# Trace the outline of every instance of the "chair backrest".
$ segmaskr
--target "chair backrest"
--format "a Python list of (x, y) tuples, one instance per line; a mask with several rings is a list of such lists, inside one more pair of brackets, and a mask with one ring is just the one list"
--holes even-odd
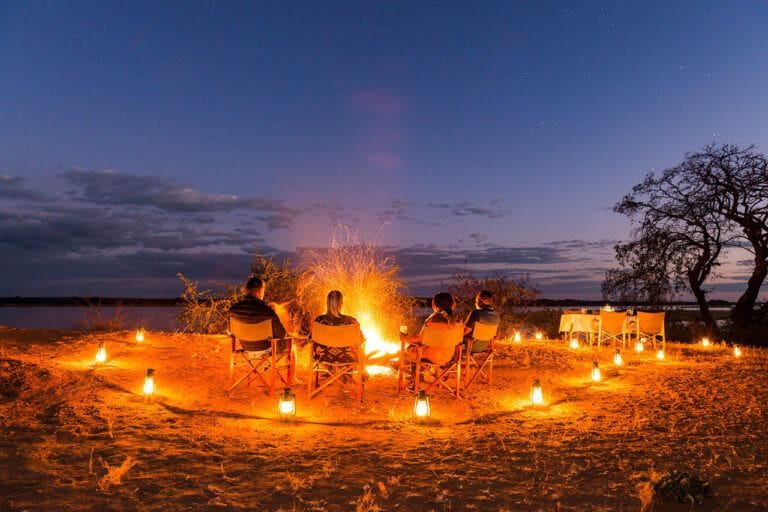
[(625, 328), (625, 323), (627, 316), (626, 311), (618, 312), (601, 310), (600, 311), (600, 328), (601, 330), (611, 334), (615, 334), (623, 332)]
[(498, 324), (487, 324), (479, 322), (475, 322), (473, 327), (472, 336), (473, 339), (483, 341), (489, 341), (493, 339), (496, 335), (498, 327)]
[(638, 331), (647, 334), (661, 334), (664, 330), (665, 312), (658, 312), (656, 313), (637, 311), (637, 327)]
[(329, 326), (317, 322), (313, 322), (312, 327), (312, 340), (323, 345), (333, 347), (343, 347), (360, 346), (364, 340), (359, 324), (351, 324), (336, 326)]
[(440, 347), (454, 347), (463, 341), (464, 323), (457, 323), (452, 325), (439, 323), (431, 323), (424, 326), (423, 332), (422, 343), (425, 346)]
[(272, 320), (270, 319), (257, 323), (247, 323), (230, 316), (229, 321), (229, 332), (236, 338), (241, 341), (260, 341), (269, 339), (273, 337), (272, 328)]

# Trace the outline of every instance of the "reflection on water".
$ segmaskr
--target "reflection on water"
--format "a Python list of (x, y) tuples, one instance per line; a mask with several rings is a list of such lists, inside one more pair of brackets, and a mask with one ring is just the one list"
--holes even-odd
[(172, 331), (177, 329), (176, 318), (181, 309), (175, 306), (157, 307), (105, 307), (93, 308), (64, 306), (66, 307), (0, 307), (0, 325), (19, 328), (69, 329), (76, 328), (87, 328), (97, 322), (107, 322), (114, 319), (119, 319), (122, 328), (131, 329), (142, 327), (146, 329), (160, 331)]

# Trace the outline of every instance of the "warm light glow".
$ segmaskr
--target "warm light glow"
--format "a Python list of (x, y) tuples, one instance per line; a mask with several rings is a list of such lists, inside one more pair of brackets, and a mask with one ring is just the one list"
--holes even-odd
[(147, 371), (143, 387), (143, 395), (151, 397), (154, 393), (154, 369), (149, 368)]
[(613, 360), (614, 365), (617, 366), (622, 366), (623, 364), (623, 359), (620, 352), (620, 349), (616, 349), (615, 354)]
[(733, 353), (734, 357), (738, 358), (742, 356), (742, 352), (739, 346), (738, 345), (734, 345), (733, 349)]
[(408, 332), (408, 326), (406, 325), (401, 325), (399, 329), (399, 332), (403, 334), (407, 334)]
[(663, 349), (659, 349), (657, 352), (656, 356), (658, 360), (664, 360), (665, 358), (665, 353)]
[(431, 409), (429, 400), (429, 396), (422, 390), (420, 390), (415, 400), (413, 410), (413, 414), (415, 418), (420, 419), (425, 419), (431, 417)]
[(543, 338), (543, 334), (540, 332), (536, 332), (535, 335), (535, 339), (538, 340), (542, 340)]
[(543, 405), (544, 401), (543, 400), (543, 396), (542, 387), (539, 380), (537, 379), (533, 381), (531, 392), (531, 398), (532, 404), (536, 406)]
[[(364, 347), (364, 351), (368, 359), (377, 358), (381, 358), (387, 356), (394, 356), (398, 354), (400, 350), (400, 343), (387, 340), (382, 336), (379, 328), (375, 323), (370, 313), (364, 312), (358, 312), (356, 317), (360, 324), (365, 340)], [(374, 375), (393, 374), (392, 368), (381, 365), (366, 365), (366, 370), (369, 375)]]
[(95, 357), (95, 361), (97, 364), (104, 363), (107, 359), (107, 354), (104, 342), (100, 342)]
[(710, 341), (709, 339), (705, 337), (706, 338), (702, 338), (701, 343), (703, 347), (709, 347), (710, 345)]
[(138, 342), (143, 342), (145, 338), (144, 330), (142, 329), (138, 329), (136, 332), (135, 337), (135, 341)]
[(514, 344), (515, 343), (521, 343), (521, 334), (519, 331), (515, 331), (513, 339)]
[(644, 351), (644, 344), (642, 340), (638, 340), (635, 344), (635, 346), (634, 348), (637, 353), (640, 353)]
[(281, 418), (286, 419), (294, 417), (296, 413), (295, 398), (295, 394), (293, 394), (290, 388), (285, 388), (283, 393), (280, 397), (278, 405), (278, 414)]
[(598, 362), (593, 362), (593, 367), (591, 373), (591, 380), (595, 382), (596, 382), (600, 381), (602, 377)]
[(577, 338), (572, 338), (570, 342), (570, 348), (576, 350), (574, 349), (579, 349), (580, 346), (579, 341)]

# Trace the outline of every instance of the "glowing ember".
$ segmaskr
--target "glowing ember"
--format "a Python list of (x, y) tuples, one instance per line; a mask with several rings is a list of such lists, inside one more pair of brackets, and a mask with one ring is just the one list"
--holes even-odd
[(578, 339), (576, 338), (572, 338), (570, 342), (570, 348), (575, 350), (580, 348), (579, 347), (580, 345)]

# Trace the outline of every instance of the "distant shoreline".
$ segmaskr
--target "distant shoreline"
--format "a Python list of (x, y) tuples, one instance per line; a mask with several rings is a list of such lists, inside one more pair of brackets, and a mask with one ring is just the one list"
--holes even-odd
[[(110, 297), (0, 297), (0, 307), (71, 307), (75, 306), (86, 307), (176, 307), (184, 304), (183, 298), (132, 298)], [(540, 299), (532, 302), (529, 306), (538, 307), (561, 307), (565, 308), (574, 307), (600, 307), (606, 304), (606, 300), (551, 299)], [(620, 307), (638, 307), (649, 306), (649, 303), (637, 302), (626, 302), (610, 301), (612, 305)], [(697, 306), (696, 301), (673, 301), (660, 304), (664, 307), (687, 306)], [(730, 307), (734, 303), (723, 300), (711, 300), (708, 305), (720, 307)], [(430, 298), (416, 297), (417, 301), (428, 305)]]

